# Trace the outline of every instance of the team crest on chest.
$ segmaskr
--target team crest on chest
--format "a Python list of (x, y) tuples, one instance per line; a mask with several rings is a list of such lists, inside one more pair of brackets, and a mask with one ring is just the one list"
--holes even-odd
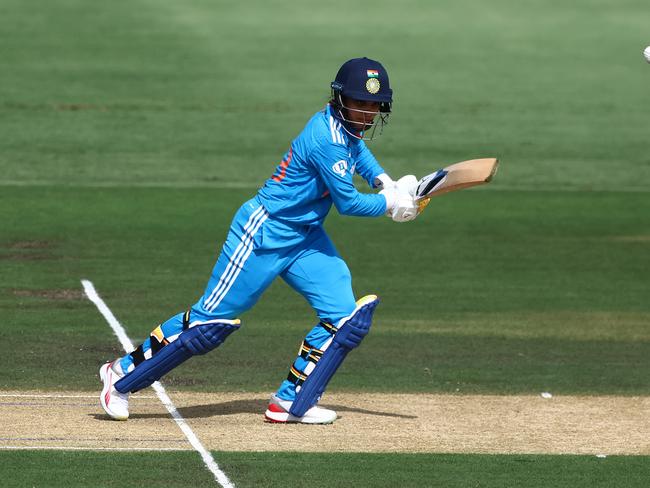
[(368, 92), (372, 94), (377, 94), (380, 89), (380, 85), (381, 87), (379, 80), (376, 78), (369, 78), (366, 82), (366, 88)]
[(348, 169), (348, 164), (346, 160), (340, 160), (333, 164), (332, 168), (334, 172), (338, 174), (339, 176), (344, 177), (346, 173), (347, 167)]

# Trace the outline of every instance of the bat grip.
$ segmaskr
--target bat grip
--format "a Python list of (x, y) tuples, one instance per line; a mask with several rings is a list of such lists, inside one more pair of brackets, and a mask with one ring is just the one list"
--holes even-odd
[(430, 197), (428, 198), (424, 198), (418, 201), (417, 202), (418, 210), (418, 214), (422, 212), (426, 207), (429, 203), (431, 198)]

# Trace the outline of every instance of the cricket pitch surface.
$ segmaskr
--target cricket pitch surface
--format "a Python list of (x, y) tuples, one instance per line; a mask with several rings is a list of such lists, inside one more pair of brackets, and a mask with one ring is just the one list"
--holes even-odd
[[(407, 452), (456, 453), (641, 455), (650, 455), (650, 397), (580, 396), (522, 396), (334, 393), (325, 395), (320, 405), (336, 410), (340, 417), (334, 424), (325, 426), (272, 424), (262, 421), (269, 396), (257, 393), (214, 393), (168, 392), (179, 411), (207, 449), (226, 451)], [(132, 396), (130, 404), (131, 418), (125, 422), (109, 420), (99, 405), (98, 392), (48, 392), (0, 391), (0, 448), (69, 449), (113, 449), (192, 450), (191, 446), (151, 389)]]

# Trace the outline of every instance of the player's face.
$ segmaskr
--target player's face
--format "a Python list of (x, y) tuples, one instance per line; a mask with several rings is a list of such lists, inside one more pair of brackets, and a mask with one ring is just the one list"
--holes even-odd
[(351, 99), (345, 99), (344, 103), (347, 110), (347, 118), (352, 124), (356, 130), (363, 131), (370, 127), (379, 112), (380, 106), (379, 102), (355, 100)]

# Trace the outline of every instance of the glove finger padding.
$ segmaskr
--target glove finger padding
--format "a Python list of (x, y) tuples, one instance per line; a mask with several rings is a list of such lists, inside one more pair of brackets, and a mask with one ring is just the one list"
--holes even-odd
[(407, 194), (415, 197), (417, 188), (419, 183), (417, 178), (413, 175), (405, 175), (396, 182), (395, 183), (398, 190), (401, 194)]
[(378, 192), (385, 197), (386, 201), (386, 216), (392, 216), (392, 213), (395, 207), (399, 197), (399, 193), (395, 186), (394, 187), (386, 188)]
[(418, 214), (418, 207), (414, 199), (415, 193), (418, 183), (417, 178), (413, 175), (408, 175), (401, 178), (395, 183), (394, 187), (385, 188), (379, 192), (386, 198), (386, 215), (390, 217), (396, 222), (403, 222), (410, 221), (416, 218)]
[(405, 222), (413, 220), (418, 216), (418, 207), (413, 197), (407, 194), (400, 194), (391, 213), (392, 220), (396, 222)]

